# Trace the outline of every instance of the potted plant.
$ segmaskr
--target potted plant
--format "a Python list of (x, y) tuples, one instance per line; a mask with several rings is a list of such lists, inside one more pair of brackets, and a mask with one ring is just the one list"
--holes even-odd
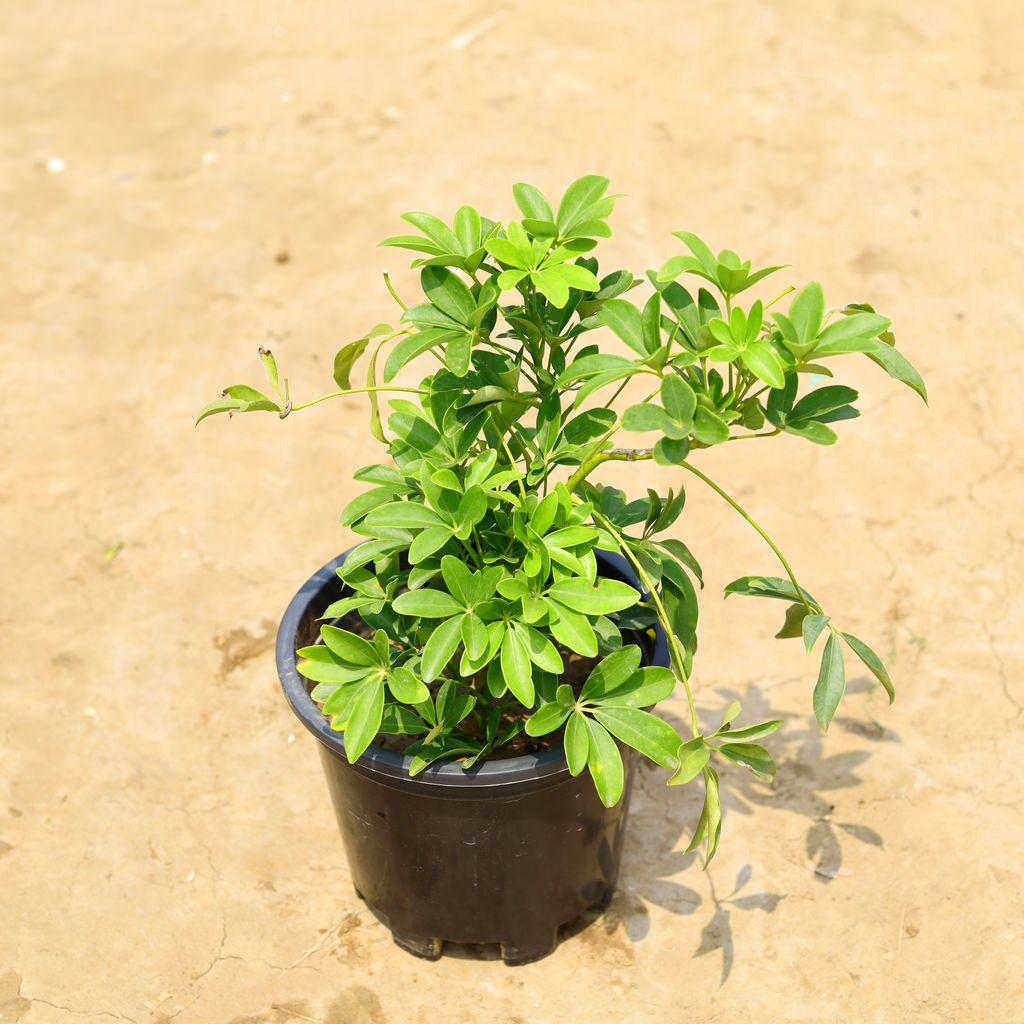
[[(863, 303), (827, 310), (820, 283), (785, 288), (769, 300), (748, 301), (749, 289), (782, 267), (754, 268), (730, 250), (714, 252), (691, 232), (675, 233), (686, 249), (641, 281), (625, 270), (602, 272), (593, 254), (615, 204), (605, 177), (585, 176), (568, 187), (556, 210), (533, 185), (513, 186), (521, 219), (498, 223), (462, 206), (451, 226), (426, 212), (403, 215), (416, 231), (381, 243), (417, 252), (423, 296), (408, 305), (383, 275), (401, 316), (341, 348), (333, 360), (336, 391), (296, 402), (270, 351), (259, 351), (270, 389), (234, 385), (199, 414), (269, 411), (283, 418), (334, 396), (364, 394), (369, 404), (369, 431), (390, 456), (354, 474), (369, 487), (345, 508), (341, 522), (362, 539), (306, 582), (284, 616), (276, 649), (281, 679), (292, 708), (317, 737), (357, 891), (391, 927), (397, 942), (422, 956), (438, 956), (442, 941), (500, 942), (506, 962), (533, 960), (554, 948), (558, 927), (608, 900), (614, 888), (635, 758), (644, 756), (667, 770), (669, 786), (702, 782), (705, 801), (690, 844), (713, 858), (721, 831), (718, 764), (731, 761), (770, 781), (776, 768), (763, 741), (781, 722), (745, 722), (735, 702), (714, 729), (698, 721), (691, 684), (702, 568), (684, 541), (665, 535), (683, 511), (686, 476), (712, 489), (762, 537), (781, 564), (782, 576), (743, 576), (725, 592), (784, 601), (786, 615), (777, 636), (824, 647), (811, 705), (822, 730), (828, 727), (845, 689), (844, 647), (863, 663), (893, 699), (890, 676), (870, 646), (835, 625), (761, 526), (701, 468), (706, 448), (786, 433), (823, 446), (836, 442), (835, 425), (858, 415), (853, 388), (829, 382), (835, 358), (860, 352), (926, 398), (924, 382), (894, 344), (888, 320)], [(646, 460), (677, 469), (679, 479), (667, 493), (631, 498), (599, 479), (605, 463)], [(690, 717), (682, 735), (651, 710), (680, 686)], [(432, 369), (418, 384), (404, 383), (407, 363), (429, 352)], [(642, 447), (618, 447), (623, 433), (646, 435)], [(366, 356), (366, 384), (352, 384), (353, 367)], [(640, 286), (650, 293), (640, 305), (625, 297)]]

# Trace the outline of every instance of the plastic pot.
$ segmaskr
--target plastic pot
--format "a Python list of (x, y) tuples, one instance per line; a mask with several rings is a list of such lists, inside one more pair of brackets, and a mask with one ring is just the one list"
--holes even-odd
[[(309, 696), (305, 679), (297, 673), (295, 649), (318, 641), (321, 612), (345, 592), (336, 571), (348, 552), (325, 565), (305, 583), (287, 608), (277, 636), (276, 655), (281, 683), (294, 712), (319, 742), (320, 753), (356, 892), (391, 930), (396, 944), (416, 955), (436, 960), (445, 941), (476, 944), (499, 943), (506, 964), (521, 964), (541, 958), (556, 948), (559, 929), (590, 909), (604, 909), (613, 894), (619, 869), (634, 770), (633, 750), (621, 747), (626, 776), (623, 798), (612, 809), (602, 806), (587, 771), (573, 779), (560, 749), (483, 763), (466, 772), (455, 762), (437, 763), (411, 779), (406, 756), (371, 745), (352, 766), (345, 759), (343, 736), (334, 731)], [(638, 586), (636, 578), (622, 556), (598, 552), (599, 574)], [(638, 636), (646, 664), (668, 666), (668, 647), (660, 629), (653, 640)]]

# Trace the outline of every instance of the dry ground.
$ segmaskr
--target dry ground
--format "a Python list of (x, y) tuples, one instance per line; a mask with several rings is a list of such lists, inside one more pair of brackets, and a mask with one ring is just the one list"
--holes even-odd
[[(866, 0), (740, 3), (147, 3), (5, 1), (0, 46), (0, 370), (3, 683), (0, 702), (0, 1021), (206, 1024), (603, 1021), (1022, 1022), (1022, 580), (1021, 457), (1014, 441), (1021, 383), (1023, 13), (1018, 3)], [(931, 410), (868, 363), (849, 364), (865, 413), (830, 451), (793, 439), (708, 453), (700, 464), (751, 502), (831, 610), (891, 657), (901, 697), (886, 710), (858, 675), (838, 724), (821, 740), (808, 714), (815, 667), (795, 645), (772, 642), (777, 610), (717, 598), (732, 576), (773, 569), (768, 553), (712, 495), (693, 488), (680, 530), (709, 568), (698, 679), (701, 708), (711, 717), (735, 694), (754, 712), (784, 715), (775, 791), (729, 772), (724, 849), (708, 874), (684, 852), (698, 799), (646, 774), (636, 798), (621, 893), (607, 916), (574, 936), (546, 961), (514, 971), (466, 952), (429, 966), (400, 952), (352, 894), (312, 741), (299, 731), (277, 690), (270, 646), (276, 618), (302, 578), (347, 543), (335, 514), (356, 491), (351, 470), (375, 457), (357, 398), (289, 418), (218, 419), (192, 430), (194, 410), (232, 380), (258, 380), (255, 347), (269, 336), (302, 396), (326, 386), (333, 348), (392, 312), (378, 275), (404, 259), (373, 247), (409, 208), (449, 214), (466, 199), (499, 217), (513, 213), (508, 186), (524, 178), (551, 190), (595, 170), (624, 192), (609, 253), (638, 271), (675, 251), (669, 231), (686, 227), (762, 261), (793, 261), (792, 280), (819, 275), (832, 298), (869, 299), (892, 314), (903, 347), (929, 379)], [(618, 478), (633, 488), (672, 472), (647, 468)]]

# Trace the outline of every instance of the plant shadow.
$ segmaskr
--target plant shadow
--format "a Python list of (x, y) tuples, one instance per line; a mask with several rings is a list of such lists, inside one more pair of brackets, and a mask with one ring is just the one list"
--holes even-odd
[[(702, 721), (710, 722), (733, 699), (742, 699), (745, 722), (783, 718), (784, 726), (768, 743), (779, 769), (774, 783), (764, 783), (742, 768), (729, 766), (722, 771), (723, 843), (738, 816), (749, 817), (760, 807), (788, 810), (805, 819), (804, 850), (816, 883), (827, 886), (843, 874), (843, 845), (848, 839), (884, 850), (884, 839), (874, 828), (854, 820), (834, 821), (832, 792), (861, 785), (858, 771), (871, 756), (874, 744), (900, 742), (899, 736), (876, 722), (848, 717), (836, 718), (835, 725), (863, 742), (858, 749), (826, 754), (823, 736), (812, 718), (780, 712), (756, 684), (743, 693), (726, 687), (716, 690), (721, 706), (702, 709)], [(651, 929), (647, 902), (681, 915), (695, 915), (703, 908), (706, 916), (694, 958), (722, 951), (721, 986), (728, 980), (736, 958), (733, 918), (737, 912), (774, 912), (787, 894), (747, 890), (754, 872), (750, 864), (742, 866), (727, 896), (718, 894), (713, 871), (701, 871), (702, 857), (676, 849), (687, 841), (699, 817), (704, 788), (699, 783), (678, 789), (666, 787), (663, 772), (645, 768), (638, 778), (638, 796), (629, 829), (634, 840), (627, 840), (620, 891), (609, 909), (607, 927), (621, 926), (630, 942), (642, 941)], [(852, 679), (846, 692), (863, 694), (872, 688), (866, 679)], [(669, 713), (661, 715), (685, 735), (689, 724)], [(704, 893), (676, 880), (684, 872)]]

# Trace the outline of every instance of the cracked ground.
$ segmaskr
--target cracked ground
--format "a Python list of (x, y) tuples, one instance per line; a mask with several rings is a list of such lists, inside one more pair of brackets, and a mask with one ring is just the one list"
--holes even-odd
[[(1011, 1022), (1024, 1020), (1022, 867), (1024, 747), (1020, 390), (1024, 380), (1021, 301), (1024, 13), (1000, 2), (548, 3), (96, 3), (6, 3), (0, 50), (0, 380), (0, 515), (6, 584), (0, 591), (0, 1022), (90, 1024), (393, 1024), (606, 1021)], [(761, 264), (791, 262), (782, 284), (820, 277), (832, 302), (869, 301), (892, 316), (899, 344), (928, 380), (930, 409), (864, 359), (835, 364), (861, 393), (862, 419), (840, 425), (840, 444), (828, 450), (791, 437), (699, 453), (699, 465), (753, 509), (836, 620), (887, 656), (900, 692), (891, 709), (851, 663), (848, 695), (828, 736), (819, 735), (809, 708), (816, 667), (795, 641), (775, 642), (779, 608), (719, 599), (726, 581), (776, 567), (756, 536), (695, 480), (676, 530), (706, 566), (696, 683), (701, 714), (710, 722), (735, 696), (748, 716), (786, 719), (772, 745), (780, 770), (774, 787), (726, 770), (723, 848), (707, 873), (686, 849), (700, 794), (666, 788), (664, 772), (644, 771), (635, 795), (620, 891), (606, 916), (577, 929), (548, 960), (514, 970), (469, 948), (429, 965), (403, 954), (353, 894), (314, 747), (279, 696), (270, 644), (277, 618), (301, 581), (350, 542), (336, 515), (357, 490), (353, 469), (380, 457), (358, 396), (291, 416), (191, 422), (226, 383), (260, 381), (256, 346), (271, 344), (301, 397), (329, 390), (334, 349), (395, 313), (379, 277), (388, 268), (403, 291), (414, 282), (402, 253), (374, 248), (407, 209), (450, 215), (465, 200), (496, 217), (512, 216), (511, 182), (530, 180), (551, 193), (582, 173), (604, 172), (623, 194), (602, 259), (640, 273), (677, 251), (669, 232), (688, 228)], [(636, 493), (679, 484), (671, 469), (623, 466), (604, 477)]]

